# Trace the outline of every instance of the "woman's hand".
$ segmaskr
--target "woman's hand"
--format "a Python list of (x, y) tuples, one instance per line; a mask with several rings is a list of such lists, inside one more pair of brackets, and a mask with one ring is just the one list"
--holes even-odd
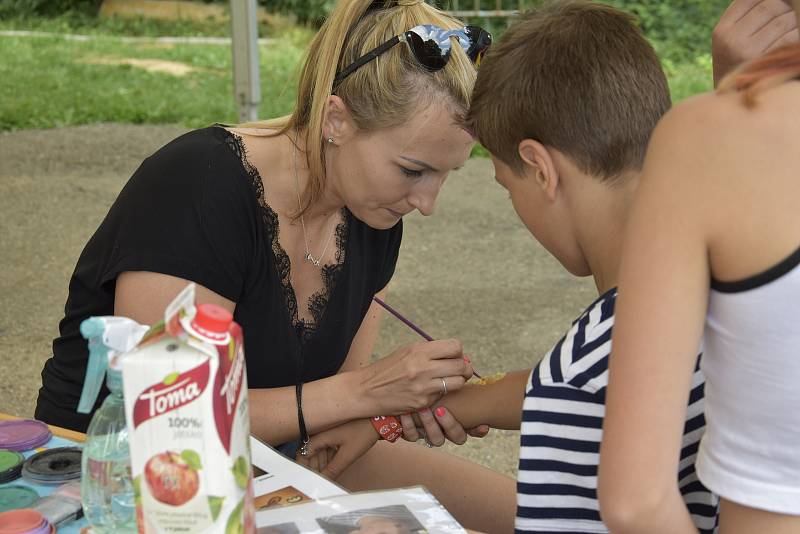
[(745, 61), (756, 58), (777, 47), (798, 42), (797, 20), (789, 2), (778, 0), (733, 0), (725, 12), (721, 17), (712, 34), (712, 48), (714, 83), (715, 87), (723, 77)]
[(399, 348), (388, 356), (358, 371), (356, 379), (368, 405), (375, 412), (370, 415), (395, 415), (419, 410), (432, 405), (446, 393), (459, 390), (472, 375), (472, 367), (464, 357), (461, 344), (457, 339), (417, 343)]
[(301, 464), (318, 471), (323, 475), (331, 479), (335, 479), (339, 476), (354, 462), (366, 453), (378, 440), (379, 436), (369, 419), (359, 419), (344, 424), (311, 437), (307, 447), (309, 455), (303, 456), (298, 453), (296, 460)]
[(458, 445), (464, 444), (469, 436), (482, 438), (486, 436), (490, 429), (488, 425), (481, 425), (471, 429), (465, 429), (452, 413), (443, 406), (437, 406), (433, 410), (426, 408), (419, 411), (414, 418), (411, 414), (401, 414), (400, 419), (403, 430), (403, 438), (408, 441), (414, 442), (424, 438), (427, 444), (438, 447), (443, 445), (446, 439)]

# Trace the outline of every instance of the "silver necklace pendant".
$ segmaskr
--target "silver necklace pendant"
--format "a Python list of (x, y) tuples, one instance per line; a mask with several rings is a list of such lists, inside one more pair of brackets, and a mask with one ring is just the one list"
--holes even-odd
[(305, 260), (309, 262), (315, 266), (319, 268), (321, 263), (320, 259), (315, 259), (310, 252), (306, 252)]

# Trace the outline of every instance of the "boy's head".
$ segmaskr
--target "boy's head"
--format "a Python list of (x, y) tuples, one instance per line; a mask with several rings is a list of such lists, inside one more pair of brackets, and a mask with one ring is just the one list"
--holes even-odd
[[(560, 0), (550, 2), (520, 17), (488, 52), (480, 67), (468, 115), (468, 123), (476, 136), (492, 155), (498, 180), (510, 190), (516, 211), (536, 236), (573, 274), (586, 274), (578, 259), (569, 257), (577, 248), (554, 242), (569, 233), (569, 215), (562, 208), (548, 209), (563, 201), (565, 176), (578, 176), (610, 188), (616, 187), (640, 170), (649, 138), (658, 121), (670, 106), (669, 88), (657, 56), (636, 25), (633, 17), (607, 5), (579, 0)], [(524, 187), (539, 189), (541, 198), (535, 199), (527, 195), (515, 199), (514, 180), (525, 182)], [(549, 221), (529, 221), (531, 217)], [(553, 227), (549, 233), (542, 226)]]

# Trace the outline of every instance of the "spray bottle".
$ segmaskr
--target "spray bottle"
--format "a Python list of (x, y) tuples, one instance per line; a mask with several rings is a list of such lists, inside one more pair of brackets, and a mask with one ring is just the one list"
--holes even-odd
[(97, 534), (114, 533), (136, 533), (137, 529), (134, 489), (130, 472), (130, 460), (128, 438), (124, 409), (121, 366), (122, 355), (135, 347), (149, 328), (127, 318), (107, 316), (103, 317), (92, 317), (82, 322), (80, 329), (82, 336), (88, 340), (89, 360), (83, 389), (77, 412), (90, 413), (99, 394), (104, 378), (110, 393), (94, 415), (87, 430), (87, 437), (82, 457), (82, 471), (81, 494), (85, 516)]

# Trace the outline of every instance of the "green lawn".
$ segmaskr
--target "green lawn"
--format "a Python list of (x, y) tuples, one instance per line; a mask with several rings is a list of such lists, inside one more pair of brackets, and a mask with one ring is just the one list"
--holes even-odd
[[(0, 37), (4, 57), (0, 67), (0, 129), (46, 128), (105, 121), (137, 123), (179, 123), (191, 127), (236, 120), (236, 111), (232, 96), (231, 51), (228, 46), (183, 44), (168, 46), (124, 42), (103, 37), (87, 42), (70, 41), (55, 37)], [(294, 92), (288, 81), (293, 79), (303, 48), (289, 42), (277, 41), (261, 48), (262, 105), (259, 113), (264, 117), (285, 113), (291, 108)], [(181, 77), (123, 64), (112, 64), (125, 59), (153, 59), (182, 63), (198, 70)]]
[[(216, 122), (236, 122), (236, 110), (232, 95), (231, 53), (229, 46), (184, 44), (167, 46), (148, 43), (125, 43), (107, 33), (112, 30), (116, 34), (143, 33), (149, 35), (163, 34), (165, 29), (143, 24), (140, 31), (127, 26), (82, 27), (79, 32), (64, 23), (40, 21), (36, 23), (0, 23), (0, 30), (29, 29), (95, 34), (94, 40), (84, 42), (72, 41), (59, 37), (22, 37), (0, 36), (3, 57), (0, 68), (0, 130), (47, 128), (106, 121), (134, 123), (177, 123), (193, 128)], [(293, 103), (297, 68), (310, 34), (307, 29), (283, 30), (279, 38), (261, 47), (262, 103), (259, 116), (270, 117), (288, 113)], [(700, 56), (691, 64), (665, 65), (675, 101), (711, 88), (711, 66), (709, 56)], [(184, 76), (153, 72), (135, 66), (113, 63), (131, 59), (138, 60), (163, 60), (184, 64), (197, 70)], [(197, 33), (193, 28), (166, 28), (182, 35)]]

